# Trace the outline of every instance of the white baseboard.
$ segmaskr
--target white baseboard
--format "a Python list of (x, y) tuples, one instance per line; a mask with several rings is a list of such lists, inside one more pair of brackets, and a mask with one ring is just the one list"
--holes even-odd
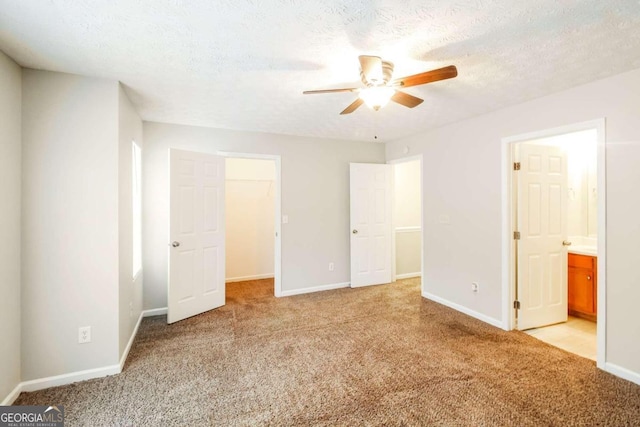
[(451, 302), (447, 300), (427, 292), (423, 292), (422, 295), (423, 297), (446, 306), (468, 315), (498, 328), (505, 329), (503, 323), (503, 322), (475, 311), (463, 306), (456, 303)]
[(634, 383), (640, 385), (640, 373), (634, 372), (625, 368), (619, 366), (608, 362), (605, 362), (603, 370), (614, 375)]
[(19, 383), (0, 404), (0, 406), (9, 406), (13, 404), (20, 394), (22, 390), (21, 387), (21, 383)]
[(167, 307), (163, 307), (161, 308), (160, 308), (145, 310), (141, 313), (143, 317), (148, 317), (161, 315), (165, 315), (169, 312)]
[(153, 310), (143, 311), (140, 315), (126, 347), (121, 357), (118, 365), (114, 365), (69, 373), (65, 374), (21, 382), (0, 405), (4, 406), (13, 404), (21, 392), (29, 392), (69, 384), (76, 382), (113, 375), (121, 373), (137, 333), (143, 317), (149, 312), (154, 312), (159, 311), (166, 310), (166, 308)]
[(69, 384), (76, 382), (108, 376), (117, 374), (121, 372), (119, 364), (109, 366), (85, 370), (54, 376), (37, 379), (35, 380), (25, 381), (20, 384), (20, 392), (28, 392)]
[(296, 295), (331, 290), (350, 287), (350, 282), (344, 282), (340, 283), (330, 284), (298, 289), (282, 291), (280, 296), (283, 297)]
[(139, 327), (144, 316), (144, 310), (140, 314), (136, 324), (125, 349), (121, 356), (119, 365), (120, 367), (121, 372), (123, 368), (129, 353), (138, 331)]
[(113, 375), (121, 373), (138, 331), (143, 317), (162, 315), (167, 313), (167, 307), (142, 311), (135, 326), (125, 350), (120, 359), (119, 364), (75, 372), (22, 382), (4, 399), (0, 405), (11, 405), (17, 398), (21, 392), (29, 392), (69, 384), (76, 382)]
[(258, 280), (263, 279), (274, 278), (274, 274), (272, 273), (268, 273), (270, 274), (266, 274), (247, 276), (242, 276), (227, 278), (225, 280), (226, 283), (245, 281), (252, 280)]
[(414, 272), (412, 273), (396, 274), (396, 280), (419, 277), (421, 276), (421, 272)]

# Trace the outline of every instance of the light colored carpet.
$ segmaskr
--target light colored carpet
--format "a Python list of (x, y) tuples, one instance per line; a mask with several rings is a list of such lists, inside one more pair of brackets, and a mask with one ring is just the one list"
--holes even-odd
[(64, 404), (68, 426), (128, 425), (145, 426), (187, 425), (192, 426), (306, 425), (335, 426), (381, 425), (478, 426), (640, 426), (640, 387), (596, 369), (593, 362), (548, 345), (521, 332), (505, 332), (443, 306), (421, 298), (417, 280), (411, 279), (388, 285), (355, 289), (346, 289), (275, 299), (271, 280), (228, 284), (226, 307), (167, 326), (165, 316), (144, 319), (123, 374), (21, 395), (16, 404)]

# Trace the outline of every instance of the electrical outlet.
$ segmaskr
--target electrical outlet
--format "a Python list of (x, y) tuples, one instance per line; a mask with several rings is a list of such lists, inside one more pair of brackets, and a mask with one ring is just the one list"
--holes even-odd
[(78, 343), (82, 344), (83, 343), (90, 343), (91, 341), (91, 328), (90, 326), (86, 326), (84, 327), (80, 327), (78, 330)]
[(329, 271), (334, 271), (334, 264), (335, 263), (331, 262), (329, 264)]
[(479, 290), (479, 284), (476, 282), (472, 282), (471, 285), (471, 290), (474, 292), (478, 292)]

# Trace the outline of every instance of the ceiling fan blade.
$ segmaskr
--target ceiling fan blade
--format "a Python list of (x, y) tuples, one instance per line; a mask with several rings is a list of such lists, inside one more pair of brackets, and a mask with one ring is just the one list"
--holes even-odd
[(396, 92), (390, 99), (390, 100), (400, 104), (409, 108), (413, 108), (422, 103), (423, 99), (414, 96), (400, 91), (396, 91)]
[(354, 111), (360, 106), (362, 105), (364, 101), (360, 98), (358, 98), (340, 113), (341, 115), (348, 114), (352, 113)]
[(409, 87), (433, 82), (453, 78), (457, 76), (457, 68), (452, 65), (446, 67), (417, 74), (393, 80), (391, 84), (393, 86)]
[(348, 92), (356, 92), (360, 90), (359, 88), (341, 88), (337, 89), (333, 89), (317, 90), (313, 90), (303, 91), (303, 94), (318, 94), (327, 93)]
[(360, 55), (359, 58), (360, 63), (362, 72), (366, 80), (370, 83), (375, 84), (379, 83), (383, 81), (382, 58), (375, 56)]

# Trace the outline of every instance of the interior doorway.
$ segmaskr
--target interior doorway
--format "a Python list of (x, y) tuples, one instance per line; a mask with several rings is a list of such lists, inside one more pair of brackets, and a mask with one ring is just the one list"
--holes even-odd
[(279, 296), (281, 289), (280, 276), (280, 184), (279, 157), (275, 156), (231, 153), (226, 153), (225, 158), (225, 282), (227, 286), (245, 286), (244, 292), (251, 293), (252, 285), (258, 293), (269, 289), (272, 294)]
[(422, 189), (422, 156), (414, 156), (407, 158), (399, 159), (391, 162), (393, 169), (393, 252), (393, 280), (414, 279), (422, 281), (423, 267)]
[(604, 326), (596, 323), (604, 323), (604, 257), (604, 122), (592, 122), (511, 138), (505, 141), (509, 172), (508, 207), (510, 211), (510, 253), (508, 258), (510, 283), (508, 293), (511, 297), (511, 328), (523, 330), (537, 338), (580, 355), (602, 362), (604, 358)]
[[(251, 271), (248, 275), (255, 278), (262, 267), (256, 259), (247, 256), (258, 233), (274, 250), (266, 249), (272, 268), (265, 267), (268, 275), (273, 277), (272, 291), (277, 297), (281, 295), (281, 239), (280, 235), (281, 191), (280, 157), (271, 155), (223, 153), (212, 154), (170, 149), (169, 198), (169, 242), (168, 297), (167, 322), (172, 323), (223, 306), (226, 300), (226, 279), (230, 277), (237, 279), (248, 278), (238, 275), (237, 271)], [(262, 179), (255, 179), (267, 170), (269, 174), (265, 198), (270, 201), (263, 206), (269, 214), (259, 220), (263, 223), (271, 218), (273, 227), (259, 230), (252, 226), (253, 236), (243, 236), (239, 246), (245, 245), (240, 264), (249, 264), (252, 270), (246, 270), (240, 265), (239, 270), (230, 270), (231, 275), (227, 275), (227, 233), (226, 162), (231, 159), (261, 159), (271, 163), (262, 165), (265, 171), (255, 164), (230, 161), (232, 179), (258, 182)], [(255, 210), (256, 206), (250, 208), (233, 206), (231, 214), (244, 220), (257, 221), (255, 217), (251, 219), (248, 210)], [(232, 193), (233, 205), (238, 198), (247, 197), (247, 192)], [(231, 255), (238, 257), (237, 252)]]

